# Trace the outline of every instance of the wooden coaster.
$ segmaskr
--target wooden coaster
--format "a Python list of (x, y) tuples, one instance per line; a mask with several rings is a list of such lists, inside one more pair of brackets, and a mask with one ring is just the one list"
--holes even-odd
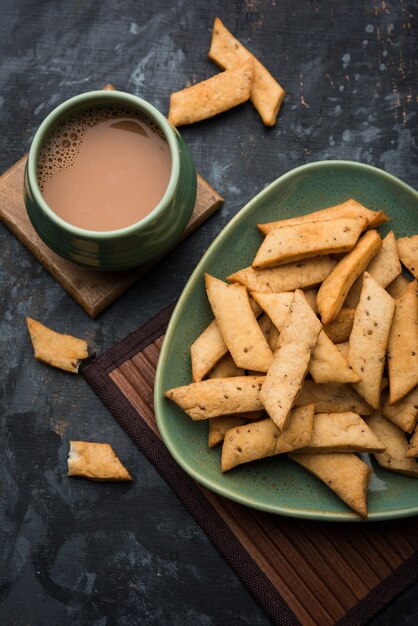
[[(25, 208), (23, 194), (23, 180), (26, 157), (25, 156), (0, 177), (0, 218), (9, 229), (33, 254), (73, 298), (77, 301), (90, 317), (94, 318), (100, 313), (159, 261), (162, 257), (132, 270), (113, 272), (101, 272), (85, 269), (65, 260), (48, 248), (39, 237), (31, 225)], [(189, 235), (222, 205), (224, 199), (198, 174), (197, 197), (193, 213), (181, 240)]]

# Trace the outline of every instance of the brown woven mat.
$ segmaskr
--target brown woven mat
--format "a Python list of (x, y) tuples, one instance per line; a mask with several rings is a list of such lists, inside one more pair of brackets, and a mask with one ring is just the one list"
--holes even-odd
[(172, 311), (171, 306), (100, 357), (90, 359), (81, 370), (89, 384), (118, 421), (171, 487), (272, 621), (277, 624), (330, 625), (363, 625), (395, 597), (418, 579), (418, 532), (415, 518), (394, 521), (359, 524), (317, 522), (277, 516), (250, 509), (210, 492), (193, 481), (176, 463), (160, 439), (153, 411), (153, 380), (164, 333)]

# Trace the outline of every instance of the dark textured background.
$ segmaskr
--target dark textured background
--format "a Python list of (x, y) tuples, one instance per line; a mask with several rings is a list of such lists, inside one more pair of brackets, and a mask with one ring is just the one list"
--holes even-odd
[[(217, 233), (248, 200), (279, 175), (300, 164), (321, 159), (352, 159), (377, 166), (418, 187), (416, 142), (417, 104), (416, 39), (413, 27), (414, 3), (403, 0), (330, 0), (196, 1), (192, 2), (94, 0), (0, 0), (0, 171), (12, 165), (29, 147), (36, 128), (51, 109), (70, 96), (111, 82), (118, 88), (142, 96), (166, 113), (169, 93), (217, 71), (207, 57), (213, 19), (217, 15), (259, 57), (286, 88), (287, 96), (276, 127), (266, 129), (250, 104), (182, 131), (200, 171), (226, 199), (223, 209), (97, 319), (92, 322), (8, 231), (0, 226), (1, 254), (0, 376), (2, 407), (0, 418), (0, 623), (31, 626), (47, 624), (138, 624), (207, 626), (236, 624), (265, 625), (269, 621), (156, 472), (96, 398), (82, 378), (55, 371), (34, 361), (24, 322), (27, 313), (55, 329), (86, 337), (99, 354), (178, 297), (193, 268)], [(66, 476), (67, 441), (72, 438), (109, 441), (135, 478), (131, 485), (106, 485), (71, 479)], [(374, 624), (412, 624), (418, 621), (418, 584), (375, 619)]]

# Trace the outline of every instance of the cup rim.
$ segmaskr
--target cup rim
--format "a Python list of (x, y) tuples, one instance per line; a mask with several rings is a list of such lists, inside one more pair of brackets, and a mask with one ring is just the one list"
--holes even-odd
[[(36, 132), (28, 155), (27, 168), (28, 178), (32, 196), (34, 200), (46, 215), (58, 226), (64, 229), (69, 233), (87, 239), (102, 239), (122, 237), (134, 234), (139, 226), (146, 226), (163, 212), (164, 208), (175, 192), (180, 170), (180, 162), (176, 137), (177, 130), (171, 124), (153, 105), (139, 97), (128, 93), (116, 90), (95, 90), (74, 96), (65, 101), (48, 114)], [(86, 104), (93, 98), (97, 104), (97, 99), (113, 101), (131, 105), (134, 108), (138, 108), (160, 127), (169, 146), (171, 159), (171, 171), (169, 181), (165, 191), (158, 204), (142, 219), (128, 226), (116, 230), (98, 231), (80, 228), (68, 222), (55, 213), (46, 202), (43, 196), (38, 182), (37, 171), (37, 163), (41, 147), (45, 138), (45, 134), (50, 126), (58, 121), (62, 115), (71, 110), (74, 106)]]

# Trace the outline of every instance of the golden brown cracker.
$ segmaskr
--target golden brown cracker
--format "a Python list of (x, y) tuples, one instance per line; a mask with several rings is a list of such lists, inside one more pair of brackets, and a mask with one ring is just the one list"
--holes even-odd
[(248, 51), (230, 32), (223, 24), (220, 19), (216, 17), (214, 23), (210, 48), (208, 55), (217, 65), (226, 70), (234, 68), (252, 58), (254, 69), (250, 98), (253, 104), (260, 115), (265, 125), (271, 126), (276, 123), (277, 115), (285, 94), (284, 90), (257, 58)]
[(395, 309), (395, 302), (384, 289), (365, 271), (363, 285), (359, 304), (356, 310), (352, 331), (350, 335), (348, 361), (360, 378), (359, 382), (354, 384), (354, 387), (363, 398), (376, 410), (379, 406), (383, 373), (390, 329)]
[(131, 481), (132, 477), (116, 455), (110, 445), (106, 443), (96, 443), (81, 441), (70, 441), (70, 447), (68, 459), (68, 475), (86, 478), (90, 480), (102, 482), (111, 481), (109, 482)]
[(340, 204), (329, 207), (307, 214), (274, 222), (263, 224), (258, 224), (259, 229), (265, 236), (272, 230), (281, 226), (328, 219), (332, 219), (345, 217), (352, 218), (366, 218), (368, 223), (368, 228), (374, 228), (388, 221), (388, 216), (382, 211), (373, 211), (364, 206), (360, 203), (353, 199), (349, 199)]
[(402, 297), (396, 301), (396, 306), (388, 342), (388, 365), (390, 392), (390, 403), (392, 404), (398, 401), (418, 385), (418, 303), (417, 280), (410, 284)]
[(338, 263), (331, 273), (327, 276), (318, 290), (317, 301), (318, 310), (321, 316), (322, 323), (326, 325), (330, 324), (337, 316), (351, 287), (355, 281), (365, 269), (372, 258), (376, 255), (382, 244), (382, 240), (376, 230), (370, 230), (360, 239), (354, 249), (341, 260)]
[(234, 68), (220, 73), (208, 79), (170, 95), (170, 103), (168, 119), (176, 127), (197, 122), (214, 116), (241, 104), (249, 100), (253, 73), (253, 63), (251, 59)]
[(385, 445), (386, 449), (384, 452), (374, 454), (376, 460), (378, 464), (388, 470), (404, 474), (418, 479), (418, 464), (413, 458), (407, 457), (408, 449), (408, 441), (404, 432), (394, 424), (381, 415), (380, 411), (377, 411), (367, 419), (367, 423), (381, 442)]
[(372, 471), (370, 467), (354, 454), (337, 453), (325, 454), (309, 454), (293, 453), (288, 455), (292, 460), (298, 463), (327, 485), (333, 491), (351, 508), (359, 514), (362, 518), (367, 518), (367, 494), (368, 486)]
[(73, 373), (78, 373), (80, 361), (88, 357), (88, 345), (86, 341), (69, 335), (59, 333), (52, 330), (37, 321), (27, 317), (26, 321), (34, 351), (35, 358), (44, 363), (63, 370)]
[(397, 246), (400, 259), (403, 264), (412, 274), (418, 280), (418, 235), (414, 235), (410, 237), (404, 237), (397, 240)]
[(256, 411), (264, 409), (260, 397), (260, 391), (265, 378), (264, 376), (257, 377), (253, 376), (239, 376), (237, 377), (219, 379), (215, 378), (167, 390), (164, 395), (176, 403), (194, 420), (206, 419), (223, 415), (238, 414), (249, 411)]
[(295, 398), (300, 389), (307, 372), (312, 351), (315, 346), (322, 326), (304, 297), (303, 292), (297, 290), (294, 295), (289, 314), (280, 333), (278, 345), (275, 353), (273, 362), (268, 372), (263, 385), (260, 398), (268, 414), (280, 430), (284, 429), (286, 422), (294, 403)]
[(353, 249), (360, 235), (367, 223), (366, 218), (337, 218), (330, 220), (308, 222), (280, 227), (269, 232), (258, 250), (252, 264), (255, 269), (262, 269), (281, 265), (320, 255), (347, 252)]
[(308, 454), (339, 452), (380, 452), (385, 450), (385, 446), (383, 445), (361, 417), (357, 414), (352, 412), (343, 412), (339, 413), (325, 413), (315, 414), (313, 422), (313, 427), (311, 440), (306, 448), (300, 451)]
[(336, 262), (328, 256), (321, 256), (274, 268), (261, 270), (256, 270), (252, 267), (248, 267), (238, 271), (228, 276), (227, 280), (231, 282), (235, 282), (246, 286), (249, 291), (264, 293), (276, 293), (287, 292), (316, 286), (322, 282), (335, 267)]
[(233, 428), (226, 433), (222, 449), (222, 455), (221, 468), (223, 472), (227, 471), (238, 465), (259, 459), (291, 451), (305, 446), (310, 442), (314, 415), (314, 404), (291, 411), (285, 430), (280, 431), (270, 418), (250, 424)]
[(206, 291), (214, 315), (217, 321), (224, 340), (236, 365), (245, 369), (267, 372), (273, 360), (273, 354), (258, 324), (252, 309), (247, 290), (243, 286), (235, 284), (230, 285), (206, 273), (205, 278)]

